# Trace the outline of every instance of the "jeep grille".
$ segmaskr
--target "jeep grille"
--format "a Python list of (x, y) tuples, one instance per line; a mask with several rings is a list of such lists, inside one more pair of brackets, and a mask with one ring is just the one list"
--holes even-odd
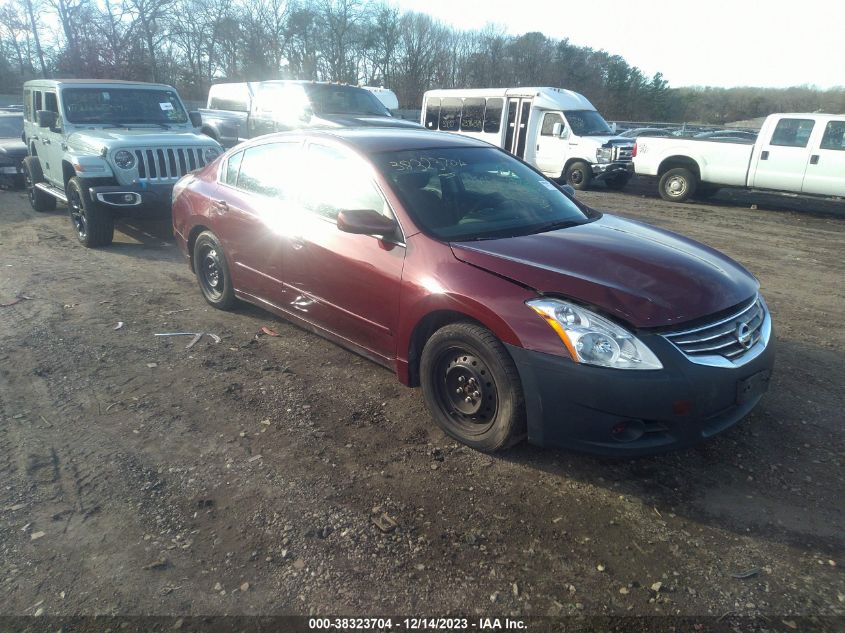
[(204, 166), (203, 151), (205, 147), (182, 147), (178, 148), (141, 148), (132, 150), (137, 160), (138, 173), (140, 179), (159, 182), (176, 181), (187, 173)]

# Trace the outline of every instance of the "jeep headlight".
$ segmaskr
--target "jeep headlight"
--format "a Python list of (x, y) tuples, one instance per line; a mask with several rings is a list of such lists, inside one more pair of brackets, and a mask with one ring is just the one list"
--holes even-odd
[(607, 319), (578, 305), (556, 299), (538, 299), (525, 302), (537, 313), (556, 331), (575, 362), (619, 369), (653, 370), (662, 368), (662, 364), (651, 350), (629, 331)]
[(612, 161), (613, 155), (613, 147), (603, 147), (596, 150), (596, 159), (597, 163), (608, 163)]
[(203, 151), (203, 156), (206, 163), (210, 163), (220, 155), (220, 151), (214, 147), (206, 147)]
[(114, 154), (113, 159), (115, 165), (121, 169), (126, 170), (132, 169), (136, 163), (136, 158), (129, 150), (119, 150)]

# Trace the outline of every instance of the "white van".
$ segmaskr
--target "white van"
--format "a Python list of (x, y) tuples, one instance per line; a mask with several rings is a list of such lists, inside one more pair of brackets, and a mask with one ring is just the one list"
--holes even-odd
[(584, 190), (593, 182), (601, 180), (611, 189), (623, 189), (633, 173), (632, 154), (633, 140), (615, 136), (609, 125), (584, 96), (572, 91), (550, 87), (524, 87), (503, 89), (448, 89), (427, 91), (423, 98), (421, 122), (427, 129), (446, 131), (484, 140), (514, 154), (552, 178), (559, 179), (577, 189)]

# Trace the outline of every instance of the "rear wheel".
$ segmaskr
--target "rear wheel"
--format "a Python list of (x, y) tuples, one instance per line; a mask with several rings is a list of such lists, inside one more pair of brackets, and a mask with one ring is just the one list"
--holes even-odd
[(428, 340), (422, 352), (420, 373), (425, 402), (436, 422), (448, 435), (477, 450), (491, 452), (507, 448), (522, 439), (525, 434), (525, 416), (523, 392), (516, 367), (504, 346), (490, 331), (479, 325), (468, 323), (456, 323), (442, 327)]
[(592, 171), (589, 165), (583, 161), (576, 161), (564, 170), (564, 178), (565, 182), (577, 190), (584, 190), (588, 189), (592, 178)]
[(35, 187), (36, 184), (44, 182), (43, 174), (39, 160), (35, 157), (31, 156), (25, 158), (23, 162), (24, 178), (24, 185), (26, 189), (30, 203), (33, 209), (39, 212), (47, 212), (56, 209), (56, 199), (49, 194)]
[(659, 181), (659, 193), (664, 200), (676, 202), (681, 202), (690, 198), (695, 194), (697, 186), (697, 179), (693, 173), (688, 169), (684, 168), (675, 168), (669, 170), (663, 174)]
[(111, 212), (84, 195), (82, 185), (77, 177), (69, 179), (66, 188), (67, 204), (70, 217), (80, 243), (89, 248), (106, 246), (112, 243), (114, 231), (114, 220)]
[(194, 246), (193, 259), (194, 268), (201, 291), (207, 302), (214, 307), (223, 310), (228, 310), (235, 306), (236, 301), (230, 273), (223, 249), (217, 237), (210, 231), (205, 231), (198, 236)]

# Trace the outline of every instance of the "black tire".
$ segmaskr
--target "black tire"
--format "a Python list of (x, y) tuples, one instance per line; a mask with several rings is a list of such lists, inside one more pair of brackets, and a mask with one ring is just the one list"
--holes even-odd
[(24, 186), (27, 190), (28, 197), (31, 205), (34, 210), (40, 212), (47, 212), (55, 210), (56, 206), (56, 198), (45, 192), (39, 189), (35, 188), (35, 184), (44, 182), (43, 173), (38, 158), (30, 156), (23, 159), (24, 181)]
[(701, 199), (709, 199), (713, 197), (720, 191), (719, 187), (713, 185), (709, 185), (702, 183), (697, 187), (696, 198)]
[(592, 171), (589, 165), (583, 161), (575, 161), (570, 166), (565, 169), (563, 176), (564, 182), (577, 190), (588, 190), (592, 177)]
[(224, 251), (217, 237), (210, 231), (204, 231), (197, 237), (193, 251), (193, 261), (195, 273), (202, 293), (207, 302), (214, 307), (221, 310), (231, 310), (237, 302), (232, 284), (230, 272)]
[(78, 239), (85, 247), (92, 248), (110, 245), (113, 241), (114, 229), (114, 219), (111, 211), (105, 208), (85, 195), (83, 187), (78, 178), (72, 177), (66, 185), (67, 206), (70, 219)]
[(621, 174), (606, 179), (605, 183), (608, 189), (615, 191), (620, 191), (626, 187), (631, 178), (630, 174)]
[(665, 200), (675, 202), (682, 202), (694, 196), (696, 192), (698, 182), (696, 177), (689, 169), (683, 168), (675, 168), (669, 170), (663, 174), (659, 181), (658, 185), (660, 196)]
[(515, 364), (502, 343), (487, 328), (471, 323), (454, 323), (437, 330), (426, 343), (421, 356), (420, 373), (425, 402), (436, 423), (450, 436), (477, 450), (491, 452), (508, 448), (525, 437), (526, 422), (523, 391)]

